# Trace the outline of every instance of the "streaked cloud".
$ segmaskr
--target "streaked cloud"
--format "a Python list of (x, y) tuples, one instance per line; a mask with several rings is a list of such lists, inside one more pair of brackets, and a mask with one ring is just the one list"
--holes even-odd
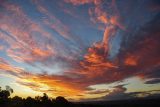
[(33, 22), (27, 17), (26, 16), (19, 6), (12, 4), (2, 4), (6, 10), (7, 12), (11, 12), (12, 13), (9, 17), (7, 14), (3, 13), (3, 16), (0, 22), (1, 26), (1, 39), (2, 39), (6, 42), (9, 47), (7, 50), (8, 56), (12, 57), (14, 60), (19, 61), (30, 62), (38, 60), (40, 61), (47, 58), (48, 57), (54, 55), (54, 52), (52, 46), (48, 44), (45, 44), (45, 42), (40, 44), (33, 38), (37, 35), (32, 36), (34, 32), (38, 32), (42, 35), (46, 37), (45, 38), (49, 40), (51, 38), (52, 38), (50, 33), (44, 31), (40, 26)]

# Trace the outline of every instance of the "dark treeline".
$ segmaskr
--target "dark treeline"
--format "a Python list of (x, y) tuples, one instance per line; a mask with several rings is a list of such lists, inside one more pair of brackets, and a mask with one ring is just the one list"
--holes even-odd
[(5, 90), (2, 90), (0, 86), (0, 106), (1, 107), (82, 107), (84, 106), (89, 107), (87, 106), (92, 107), (97, 107), (96, 105), (86, 104), (88, 105), (82, 104), (80, 104), (72, 103), (66, 100), (64, 97), (60, 96), (56, 97), (55, 99), (51, 98), (50, 99), (46, 93), (43, 94), (43, 96), (37, 96), (34, 98), (30, 97), (24, 98), (18, 96), (14, 96), (12, 99), (10, 96), (13, 92), (13, 89), (8, 86), (7, 85)]
[(134, 100), (116, 101), (111, 101), (87, 102), (74, 103), (67, 101), (64, 97), (60, 96), (54, 99), (53, 98), (49, 98), (45, 92), (43, 95), (44, 96), (37, 96), (34, 98), (29, 97), (25, 98), (24, 98), (17, 96), (10, 98), (10, 96), (13, 92), (13, 89), (8, 86), (7, 85), (5, 90), (3, 90), (0, 88), (0, 107), (160, 107), (160, 99), (140, 100)]
[(67, 104), (67, 106), (71, 106), (71, 103), (66, 100), (65, 98), (60, 96), (55, 99), (49, 98), (47, 94), (45, 93), (44, 92), (43, 96), (37, 96), (34, 98), (30, 97), (24, 98), (17, 96), (16, 96), (12, 98), (10, 98), (10, 96), (13, 92), (13, 89), (8, 86), (7, 85), (5, 90), (2, 90), (0, 86), (0, 104), (0, 105), (4, 107), (65, 107)]

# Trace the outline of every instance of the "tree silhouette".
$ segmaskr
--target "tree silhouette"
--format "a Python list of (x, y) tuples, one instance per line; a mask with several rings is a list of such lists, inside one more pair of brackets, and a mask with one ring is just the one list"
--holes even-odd
[(39, 102), (41, 101), (41, 96), (36, 96), (35, 99), (38, 103)]
[(12, 92), (13, 94), (13, 89), (11, 87), (7, 86), (6, 85), (6, 90), (2, 90), (0, 86), (0, 99), (3, 100), (8, 99), (8, 98), (11, 94)]
[(22, 97), (16, 96), (15, 95), (12, 99), (12, 101), (19, 102), (21, 102), (23, 100)]
[(7, 84), (6, 89), (6, 90), (10, 92), (11, 93), (13, 93), (13, 89), (9, 86)]
[(49, 98), (47, 94), (45, 92), (41, 98), (41, 96), (37, 96), (34, 98), (30, 97), (24, 98), (17, 96), (10, 98), (11, 93), (13, 93), (13, 89), (11, 87), (7, 86), (6, 85), (6, 89), (4, 91), (0, 86), (0, 107), (159, 107), (160, 105), (160, 100), (141, 100), (143, 101), (136, 100), (120, 101), (116, 101), (113, 103), (114, 102), (106, 103), (102, 102), (101, 105), (96, 103), (92, 104), (86, 103), (88, 104), (80, 103), (72, 103), (66, 100), (64, 97), (60, 96), (56, 97), (56, 99)]
[(10, 97), (10, 92), (6, 90), (2, 90), (0, 93), (0, 99), (8, 99), (9, 95)]
[(43, 97), (41, 97), (41, 101), (43, 102), (47, 102), (49, 99), (47, 94), (45, 93), (43, 93)]
[(12, 92), (13, 94), (13, 89), (8, 86), (6, 86), (6, 90), (2, 90), (0, 86), (0, 104), (4, 104), (10, 101), (9, 97), (11, 94)]
[(54, 100), (58, 103), (60, 103), (67, 104), (68, 102), (64, 97), (60, 96), (56, 97), (56, 100)]

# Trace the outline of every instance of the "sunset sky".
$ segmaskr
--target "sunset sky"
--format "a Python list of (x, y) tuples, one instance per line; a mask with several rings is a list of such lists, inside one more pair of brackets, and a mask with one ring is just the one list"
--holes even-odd
[(28, 96), (40, 96), (46, 93), (51, 97), (62, 96), (72, 101), (114, 100), (135, 98), (140, 97), (150, 97), (160, 96), (160, 0), (0, 0), (0, 85), (3, 90), (7, 84), (15, 90), (12, 96), (18, 95), (25, 98)]

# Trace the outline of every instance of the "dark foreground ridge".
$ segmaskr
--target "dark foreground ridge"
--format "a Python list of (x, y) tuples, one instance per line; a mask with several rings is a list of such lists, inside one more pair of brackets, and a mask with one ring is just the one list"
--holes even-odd
[(79, 103), (75, 103), (69, 102), (65, 99), (63, 98), (65, 97), (57, 97), (54, 101), (53, 99), (51, 100), (44, 100), (44, 99), (42, 100), (34, 99), (30, 97), (29, 97), (25, 99), (20, 98), (20, 97), (17, 96), (11, 99), (5, 100), (5, 101), (1, 99), (0, 102), (0, 107), (160, 107), (160, 100), (156, 99), (144, 100), (132, 100), (116, 101), (111, 101), (95, 102), (90, 102), (82, 103), (84, 102)]
[(41, 97), (42, 96), (38, 96), (34, 98), (29, 97), (25, 98), (25, 99), (18, 96), (16, 96), (12, 98), (9, 97), (12, 92), (13, 94), (13, 90), (9, 87), (7, 87), (6, 90), (1, 90), (1, 87), (0, 90), (0, 107), (160, 107), (160, 98), (150, 99), (140, 99), (128, 100), (110, 101), (103, 101), (85, 102), (79, 102), (75, 103), (67, 101), (65, 98), (60, 96), (55, 99), (50, 98), (44, 93), (45, 94)]

